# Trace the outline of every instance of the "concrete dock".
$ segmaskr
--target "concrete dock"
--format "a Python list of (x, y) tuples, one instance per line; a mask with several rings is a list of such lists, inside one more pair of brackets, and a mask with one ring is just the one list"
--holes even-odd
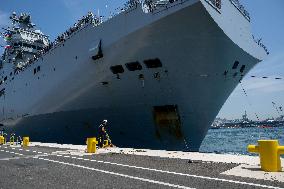
[(36, 188), (231, 188), (284, 188), (284, 172), (272, 173), (266, 173), (260, 170), (258, 157), (238, 155), (232, 155), (201, 153), (181, 152), (156, 150), (121, 148), (113, 148), (99, 149), (96, 154), (89, 154), (85, 153), (86, 146), (74, 145), (46, 144), (33, 142), (28, 148), (5, 145), (0, 146), (0, 189), (10, 188), (17, 189), (27, 188), (31, 189)]

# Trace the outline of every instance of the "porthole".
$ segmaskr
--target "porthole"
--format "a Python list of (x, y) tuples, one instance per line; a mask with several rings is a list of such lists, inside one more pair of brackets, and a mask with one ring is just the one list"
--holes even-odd
[(161, 63), (160, 59), (156, 58), (157, 59), (152, 59), (144, 60), (144, 64), (145, 64), (147, 68), (155, 68), (162, 67), (162, 63)]
[(240, 72), (243, 73), (245, 69), (245, 65), (242, 65), (241, 69), (240, 67)]
[(237, 62), (236, 60), (232, 68), (233, 69), (237, 69), (237, 68), (239, 64), (238, 60)]
[(227, 70), (225, 71), (224, 71), (223, 75), (226, 76), (227, 76), (228, 72)]
[(128, 63), (125, 64), (128, 70), (131, 71), (142, 70), (142, 66), (137, 60), (136, 62), (132, 62)]
[(124, 67), (123, 69), (122, 65), (114, 65), (116, 66), (111, 66), (110, 69), (111, 70), (113, 74), (117, 74), (125, 72), (124, 71)]

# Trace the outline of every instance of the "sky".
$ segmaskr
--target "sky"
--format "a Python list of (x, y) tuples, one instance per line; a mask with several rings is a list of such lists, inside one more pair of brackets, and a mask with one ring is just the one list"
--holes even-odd
[[(247, 110), (248, 119), (257, 120), (257, 116), (261, 119), (277, 117), (282, 113), (276, 110), (273, 106), (273, 101), (277, 107), (284, 106), (284, 79), (280, 80), (271, 79), (274, 77), (280, 77), (284, 78), (284, 0), (238, 0), (243, 4), (250, 14), (251, 20), (252, 33), (258, 38), (262, 38), (262, 42), (268, 47), (270, 54), (267, 58), (252, 69), (250, 73), (246, 76), (242, 82), (242, 86), (239, 85), (230, 96), (220, 111), (217, 117), (232, 119), (241, 118), (241, 116)], [(109, 15), (113, 12), (117, 12), (116, 8), (122, 6), (127, 0), (36, 0), (0, 0), (0, 27), (5, 27), (9, 22), (9, 15), (14, 11), (18, 13), (23, 12), (31, 13), (33, 21), (42, 32), (50, 36), (52, 40), (57, 36), (75, 23), (75, 22), (89, 11), (102, 15)], [(261, 77), (267, 76), (267, 79), (249, 77), (253, 75)], [(1, 37), (0, 44), (5, 44)], [(243, 89), (246, 91), (247, 95), (244, 94)], [(0, 53), (3, 53), (1, 48)]]

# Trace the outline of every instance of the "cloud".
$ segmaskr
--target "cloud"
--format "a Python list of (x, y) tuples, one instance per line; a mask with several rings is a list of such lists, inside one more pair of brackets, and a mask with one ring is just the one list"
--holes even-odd
[[(267, 93), (284, 92), (284, 80), (279, 80), (273, 79), (273, 76), (271, 76), (271, 78), (264, 79), (262, 78), (254, 78), (248, 79), (242, 82), (242, 85), (246, 91), (251, 92), (262, 94), (263, 93)], [(241, 86), (239, 86), (239, 89), (241, 89)]]

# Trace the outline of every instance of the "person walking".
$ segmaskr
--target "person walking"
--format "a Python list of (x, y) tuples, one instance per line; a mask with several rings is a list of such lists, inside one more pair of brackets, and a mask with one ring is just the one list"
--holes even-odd
[(99, 147), (101, 147), (102, 148), (104, 144), (104, 141), (107, 140), (108, 140), (108, 143), (111, 148), (113, 145), (109, 136), (106, 130), (107, 124), (107, 120), (103, 120), (101, 124), (99, 125), (98, 132), (98, 137)]

